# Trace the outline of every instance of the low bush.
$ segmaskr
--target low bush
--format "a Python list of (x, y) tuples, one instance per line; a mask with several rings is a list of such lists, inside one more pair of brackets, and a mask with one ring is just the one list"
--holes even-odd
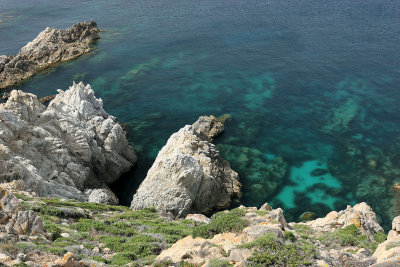
[(205, 238), (211, 238), (215, 235), (221, 233), (233, 231), (234, 232), (239, 232), (248, 225), (247, 220), (246, 222), (243, 218), (246, 212), (241, 209), (237, 208), (232, 210), (229, 212), (221, 212), (217, 213), (210, 223), (198, 227), (193, 229), (193, 237), (199, 236)]

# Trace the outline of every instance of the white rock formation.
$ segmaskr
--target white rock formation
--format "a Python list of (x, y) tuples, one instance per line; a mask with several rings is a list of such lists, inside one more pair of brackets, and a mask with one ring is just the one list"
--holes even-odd
[(136, 160), (135, 152), (128, 144), (124, 131), (115, 118), (104, 111), (101, 99), (96, 98), (93, 91), (89, 85), (75, 84), (66, 91), (59, 90), (59, 94), (52, 100), (47, 108), (39, 102), (35, 95), (14, 90), (6, 103), (0, 105), (0, 182), (7, 182), (21, 178), (26, 183), (26, 188), (36, 192), (38, 196), (69, 198), (87, 202), (87, 196), (82, 192), (87, 188), (103, 188), (105, 184), (112, 183), (124, 172), (128, 171)]
[(166, 144), (159, 153), (153, 165), (134, 196), (131, 204), (131, 208), (136, 209), (141, 209), (147, 207), (156, 207), (171, 213), (175, 217), (184, 217), (190, 213), (205, 213), (215, 210), (226, 208), (230, 203), (232, 198), (240, 195), (240, 189), (241, 185), (238, 180), (238, 174), (230, 168), (229, 163), (221, 158), (214, 145), (208, 141), (214, 135), (219, 133), (223, 130), (223, 126), (213, 117), (205, 118), (200, 116), (200, 119), (191, 126), (187, 125), (171, 136)]
[(97, 24), (93, 21), (89, 22), (80, 22), (65, 30), (60, 30), (51, 28), (47, 28), (38, 35), (34, 40), (30, 42), (21, 49), (17, 55), (13, 56), (8, 56), (0, 55), (0, 88), (4, 88), (10, 86), (15, 85), (32, 76), (39, 71), (44, 69), (56, 63), (73, 59), (91, 50), (90, 44), (95, 40), (99, 38)]

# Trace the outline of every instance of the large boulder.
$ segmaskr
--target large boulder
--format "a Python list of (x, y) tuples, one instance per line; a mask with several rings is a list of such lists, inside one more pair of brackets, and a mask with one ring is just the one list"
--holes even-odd
[(83, 191), (88, 188), (106, 188), (108, 184), (117, 180), (121, 174), (129, 170), (136, 160), (135, 151), (129, 146), (123, 128), (116, 122), (116, 118), (108, 114), (103, 108), (102, 100), (95, 97), (94, 92), (89, 85), (79, 84), (74, 84), (66, 91), (59, 90), (59, 94), (50, 103), (47, 108), (39, 102), (35, 95), (15, 90), (11, 92), (10, 97), (6, 103), (0, 105), (0, 182), (7, 182), (18, 179), (22, 179), (27, 189), (36, 192), (38, 196), (68, 198), (86, 202), (88, 198)]
[(95, 21), (88, 22), (80, 22), (65, 30), (54, 29), (49, 27), (40, 33), (37, 37), (22, 48), (16, 56), (0, 56), (0, 89), (10, 86), (15, 85), (32, 76), (39, 71), (59, 62), (70, 60), (90, 51), (91, 49), (90, 44), (95, 40), (99, 38), (99, 30)]
[(166, 144), (159, 153), (153, 165), (134, 196), (131, 205), (131, 209), (141, 209), (147, 207), (156, 207), (166, 211), (176, 217), (184, 217), (190, 213), (206, 213), (228, 207), (232, 199), (239, 196), (241, 185), (238, 180), (238, 174), (232, 170), (228, 162), (223, 159), (213, 144), (209, 142), (214, 135), (222, 131), (223, 127), (214, 117), (200, 117), (198, 121), (181, 129), (170, 137)]

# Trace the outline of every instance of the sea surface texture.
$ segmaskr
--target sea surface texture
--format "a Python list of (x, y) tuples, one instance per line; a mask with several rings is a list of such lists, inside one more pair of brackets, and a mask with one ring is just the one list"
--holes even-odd
[(17, 88), (42, 96), (55, 94), (57, 88), (66, 89), (74, 82), (90, 83), (97, 96), (103, 98), (106, 110), (127, 127), (129, 140), (138, 153), (139, 162), (136, 168), (113, 187), (123, 204), (129, 204), (135, 191), (160, 150), (170, 135), (185, 125), (193, 123), (199, 116), (213, 114), (227, 118), (226, 131), (216, 141), (218, 149), (240, 175), (243, 186), (243, 196), (238, 204), (258, 206), (267, 201), (274, 207), (282, 207), (288, 220), (298, 220), (302, 213), (308, 211), (320, 216), (331, 210), (343, 209), (349, 204), (365, 201), (372, 206), (380, 221), (387, 228), (394, 216), (400, 214), (400, 192), (393, 186), (400, 178), (400, 1), (386, 0), (357, 0), (333, 1), (303, 0), (229, 1), (225, 0), (183, 1), (170, 0), (122, 1), (49, 0), (31, 1), (0, 0), (0, 54), (14, 54), (46, 27), (66, 28), (79, 21), (94, 19), (103, 31), (92, 53), (43, 72)]

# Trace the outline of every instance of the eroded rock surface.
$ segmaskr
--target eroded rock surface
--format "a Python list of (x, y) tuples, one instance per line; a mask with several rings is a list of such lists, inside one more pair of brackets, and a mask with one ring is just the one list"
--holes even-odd
[(170, 137), (167, 143), (159, 153), (153, 165), (134, 196), (131, 204), (131, 208), (136, 209), (141, 209), (147, 207), (155, 207), (165, 210), (170, 213), (175, 217), (184, 217), (190, 213), (206, 213), (216, 210), (226, 208), (231, 202), (232, 198), (239, 196), (241, 184), (239, 182), (238, 174), (232, 170), (228, 162), (221, 158), (219, 153), (213, 144), (208, 141), (215, 135), (222, 131), (220, 123), (213, 117), (200, 117), (199, 120), (192, 125), (188, 125), (181, 129)]
[(11, 56), (0, 55), (0, 89), (17, 84), (32, 76), (39, 71), (59, 62), (70, 60), (90, 51), (91, 49), (90, 45), (95, 40), (99, 38), (99, 30), (95, 21), (88, 22), (80, 22), (65, 30), (54, 29), (49, 27), (40, 33), (37, 37), (22, 48), (17, 55)]
[(106, 113), (103, 107), (102, 100), (95, 97), (94, 92), (89, 85), (79, 84), (74, 84), (66, 91), (59, 90), (59, 94), (50, 102), (47, 108), (39, 102), (35, 95), (15, 90), (11, 92), (10, 97), (6, 103), (0, 105), (0, 182), (8, 182), (13, 180), (22, 179), (27, 189), (36, 192), (38, 196), (68, 198), (87, 202), (88, 198), (83, 192), (86, 188), (105, 188), (106, 184), (114, 182), (124, 172), (128, 171), (137, 159), (135, 153), (129, 145), (122, 127), (116, 122), (116, 118)]
[(0, 231), (9, 234), (20, 235), (39, 234), (43, 234), (43, 227), (44, 227), (42, 219), (35, 212), (31, 210), (24, 211), (20, 211), (18, 206), (19, 200), (10, 193), (2, 188), (0, 188)]

